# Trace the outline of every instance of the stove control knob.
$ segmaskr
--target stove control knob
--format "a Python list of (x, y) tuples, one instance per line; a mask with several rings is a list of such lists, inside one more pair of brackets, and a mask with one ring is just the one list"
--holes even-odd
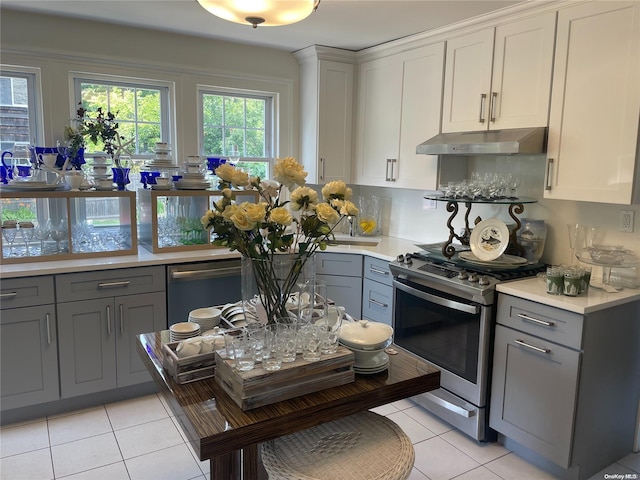
[(401, 254), (397, 256), (397, 262), (402, 263), (403, 263), (405, 259), (404, 255)]
[(457, 277), (457, 278), (461, 280), (465, 280), (468, 279), (469, 274), (465, 271), (463, 270), (461, 271), (460, 271)]
[(475, 273), (470, 273), (468, 276), (468, 281), (472, 283), (475, 283), (479, 281), (478, 275)]
[(479, 279), (478, 283), (482, 286), (486, 286), (490, 285), (490, 281), (488, 276), (481, 276)]
[(410, 253), (406, 253), (405, 256), (405, 263), (408, 264), (412, 264), (412, 254)]

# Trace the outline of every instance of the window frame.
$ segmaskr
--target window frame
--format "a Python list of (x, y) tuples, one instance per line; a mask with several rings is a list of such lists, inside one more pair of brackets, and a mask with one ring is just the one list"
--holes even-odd
[(44, 120), (42, 90), (42, 80), (41, 69), (37, 67), (33, 67), (4, 64), (0, 64), (0, 74), (8, 76), (25, 78), (27, 82), (27, 89), (29, 105), (29, 128), (30, 138), (29, 143), (32, 145), (39, 145), (44, 143)]
[[(160, 104), (161, 120), (160, 125), (162, 136), (160, 141), (172, 144), (175, 152), (176, 148), (175, 140), (176, 138), (176, 124), (174, 107), (175, 91), (175, 82), (118, 75), (109, 75), (75, 71), (70, 73), (70, 98), (72, 101), (70, 108), (71, 118), (75, 118), (77, 109), (81, 101), (81, 84), (91, 82), (111, 86), (141, 88), (156, 88), (160, 90)], [(136, 159), (146, 159), (154, 152), (147, 152), (145, 153), (131, 154), (131, 158)]]
[[(265, 100), (265, 126), (264, 130), (265, 146), (265, 157), (251, 157), (239, 156), (239, 161), (244, 162), (267, 163), (267, 176), (270, 176), (276, 156), (276, 144), (278, 100), (278, 92), (223, 87), (208, 85), (197, 85), (198, 144), (199, 146), (198, 150), (200, 155), (204, 156), (217, 154), (204, 152), (204, 110), (203, 108), (205, 95), (215, 95), (256, 99)], [(229, 157), (229, 155), (221, 154), (225, 157)]]

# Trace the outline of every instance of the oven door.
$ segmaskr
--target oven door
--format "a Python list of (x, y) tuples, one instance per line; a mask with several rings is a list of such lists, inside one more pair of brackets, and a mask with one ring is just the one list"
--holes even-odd
[(485, 407), (487, 400), (487, 383), (489, 363), (492, 307), (474, 303), (434, 289), (405, 280), (394, 279), (394, 343), (428, 361), (441, 371), (441, 387), (477, 407)]

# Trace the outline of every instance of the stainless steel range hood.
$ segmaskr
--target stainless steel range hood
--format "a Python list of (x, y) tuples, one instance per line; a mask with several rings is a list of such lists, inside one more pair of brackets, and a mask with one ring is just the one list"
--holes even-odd
[(537, 127), (535, 128), (507, 129), (502, 130), (454, 133), (445, 133), (439, 134), (424, 142), (416, 147), (416, 153), (420, 154), (451, 155), (504, 155), (527, 154), (531, 155), (545, 153), (546, 145), (546, 127)]

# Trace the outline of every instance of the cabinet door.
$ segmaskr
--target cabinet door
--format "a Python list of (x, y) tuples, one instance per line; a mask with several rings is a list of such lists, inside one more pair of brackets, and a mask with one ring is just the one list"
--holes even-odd
[(570, 465), (574, 416), (580, 360), (580, 352), (553, 343), (497, 324), (496, 330), (490, 416), (490, 427), (559, 465), (567, 469)]
[(447, 45), (442, 122), (442, 132), (456, 132), (486, 130), (488, 123), (489, 95), (491, 82), (494, 30), (492, 28), (448, 40)]
[(2, 410), (6, 410), (55, 400), (59, 399), (57, 334), (55, 313), (53, 305), (10, 309), (4, 309), (0, 317), (1, 401)]
[(362, 314), (363, 318), (372, 320), (392, 326), (393, 310), (393, 287), (364, 278), (363, 283), (362, 306)]
[(437, 186), (437, 156), (416, 155), (416, 146), (440, 132), (444, 59), (444, 42), (441, 43), (416, 49), (401, 55), (403, 74), (400, 141), (399, 157), (393, 173), (392, 186), (400, 188), (412, 188), (434, 190)]
[(638, 172), (636, 167), (640, 100), (640, 4), (636, 2), (590, 2), (559, 10), (557, 40), (549, 126), (547, 183), (544, 198), (623, 204), (632, 203)]
[(139, 295), (119, 297), (115, 298), (116, 318), (116, 339), (117, 383), (118, 387), (122, 387), (145, 382), (152, 380), (136, 349), (136, 336), (143, 333), (148, 333), (167, 329), (166, 307), (165, 307), (166, 299), (164, 293), (151, 293)]
[(503, 25), (496, 28), (493, 68), (489, 116), (489, 126), (491, 130), (505, 128), (517, 128), (541, 126), (547, 126), (548, 120), (554, 45), (556, 12), (552, 12)]
[(402, 89), (402, 65), (398, 58), (394, 56), (364, 63), (360, 66), (357, 132), (356, 167), (354, 183), (377, 186), (390, 186), (391, 164), (389, 160), (393, 159), (397, 161), (399, 154)]
[(353, 81), (354, 66), (350, 64), (324, 60), (320, 60), (319, 71), (318, 116), (318, 150), (316, 158), (318, 165), (318, 183), (322, 184), (337, 180), (350, 181), (351, 171), (352, 143)]
[(334, 301), (336, 305), (345, 307), (345, 312), (355, 319), (361, 319), (362, 309), (362, 277), (354, 277), (330, 275), (316, 275), (317, 280), (325, 281), (327, 288), (327, 294), (328, 298)]
[(116, 330), (113, 298), (107, 298), (58, 304), (59, 348), (61, 392), (62, 399), (116, 388), (116, 363), (115, 352)]

